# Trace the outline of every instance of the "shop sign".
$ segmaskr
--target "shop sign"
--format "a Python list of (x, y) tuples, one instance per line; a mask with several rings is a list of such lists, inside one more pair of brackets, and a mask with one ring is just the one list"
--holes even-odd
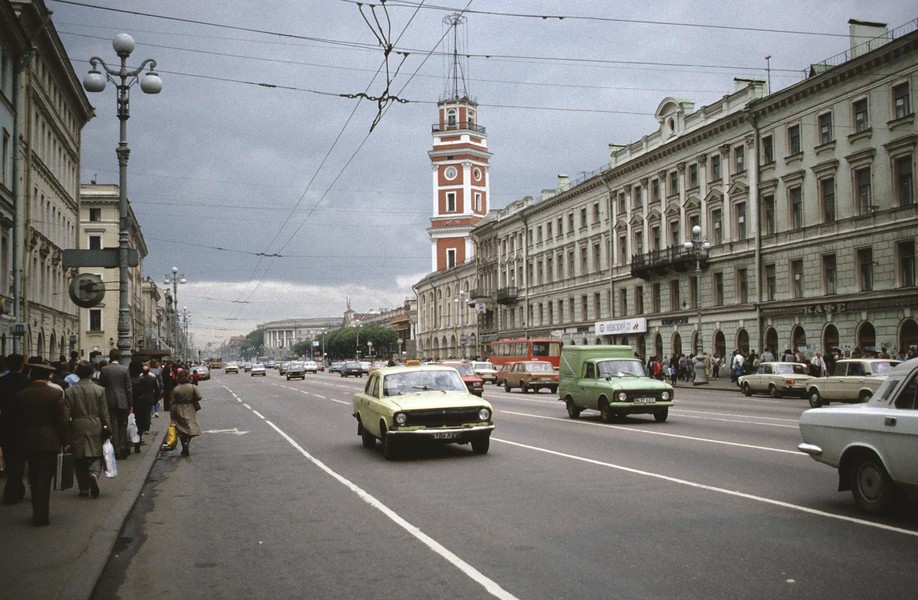
[(647, 332), (647, 323), (646, 318), (625, 319), (612, 321), (598, 322), (594, 323), (594, 328), (596, 336), (609, 335), (620, 335), (642, 333)]

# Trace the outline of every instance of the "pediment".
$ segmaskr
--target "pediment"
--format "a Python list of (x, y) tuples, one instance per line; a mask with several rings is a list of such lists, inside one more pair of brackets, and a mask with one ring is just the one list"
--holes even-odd
[(732, 183), (728, 190), (729, 197), (748, 195), (749, 187), (744, 181), (739, 180)]

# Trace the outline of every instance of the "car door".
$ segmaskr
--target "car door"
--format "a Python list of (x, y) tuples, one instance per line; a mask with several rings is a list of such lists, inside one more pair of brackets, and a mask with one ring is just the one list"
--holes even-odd
[(598, 409), (598, 400), (600, 393), (599, 379), (597, 377), (597, 365), (592, 362), (586, 362), (583, 366), (584, 372), (582, 378), (578, 379), (579, 392), (587, 408), (594, 409)]
[(918, 373), (913, 372), (911, 379), (902, 388), (883, 416), (883, 430), (880, 447), (891, 475), (896, 482), (912, 485), (918, 485)]

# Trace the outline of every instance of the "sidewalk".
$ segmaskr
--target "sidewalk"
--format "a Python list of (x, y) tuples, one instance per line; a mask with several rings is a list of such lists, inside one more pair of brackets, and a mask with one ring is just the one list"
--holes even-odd
[[(680, 381), (679, 379), (673, 387), (679, 389), (694, 388), (700, 390), (712, 390), (728, 392), (733, 392), (737, 394), (743, 394), (737, 384), (731, 381), (728, 373), (727, 376), (716, 379), (709, 378), (708, 381), (710, 383), (697, 386), (694, 386), (692, 381)], [(668, 378), (666, 383), (671, 383)]]
[[(31, 506), (28, 487), (24, 501), (12, 506), (0, 505), (0, 586), (3, 597), (23, 599), (89, 599), (106, 564), (126, 519), (137, 499), (160, 450), (169, 421), (168, 414), (161, 411), (160, 418), (152, 420), (151, 429), (139, 454), (131, 454), (130, 458), (118, 461), (118, 477), (110, 479), (103, 476), (100, 482), (100, 496), (96, 499), (78, 496), (77, 486), (65, 491), (51, 491), (50, 527), (33, 527), (31, 523)], [(5, 479), (0, 479), (0, 485), (5, 485)]]

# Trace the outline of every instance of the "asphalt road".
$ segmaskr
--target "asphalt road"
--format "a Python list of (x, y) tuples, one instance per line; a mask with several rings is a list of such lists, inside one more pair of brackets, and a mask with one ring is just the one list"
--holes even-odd
[(97, 590), (96, 598), (491, 598), (559, 599), (610, 598), (857, 598), (913, 597), (918, 584), (914, 558), (918, 540), (918, 511), (913, 500), (896, 515), (879, 518), (859, 514), (849, 494), (836, 492), (836, 473), (799, 452), (797, 420), (807, 403), (796, 399), (745, 398), (740, 394), (681, 388), (666, 424), (643, 415), (604, 425), (592, 411), (573, 421), (550, 393), (524, 394), (486, 386), (485, 397), (494, 405), (496, 428), (488, 455), (475, 457), (468, 446), (443, 446), (410, 451), (401, 462), (385, 462), (380, 450), (363, 449), (350, 410), (350, 397), (366, 380), (319, 374), (288, 382), (271, 370), (265, 378), (218, 373), (201, 387), (206, 399), (199, 419), (205, 434), (193, 442), (189, 459), (174, 452), (158, 460)]

